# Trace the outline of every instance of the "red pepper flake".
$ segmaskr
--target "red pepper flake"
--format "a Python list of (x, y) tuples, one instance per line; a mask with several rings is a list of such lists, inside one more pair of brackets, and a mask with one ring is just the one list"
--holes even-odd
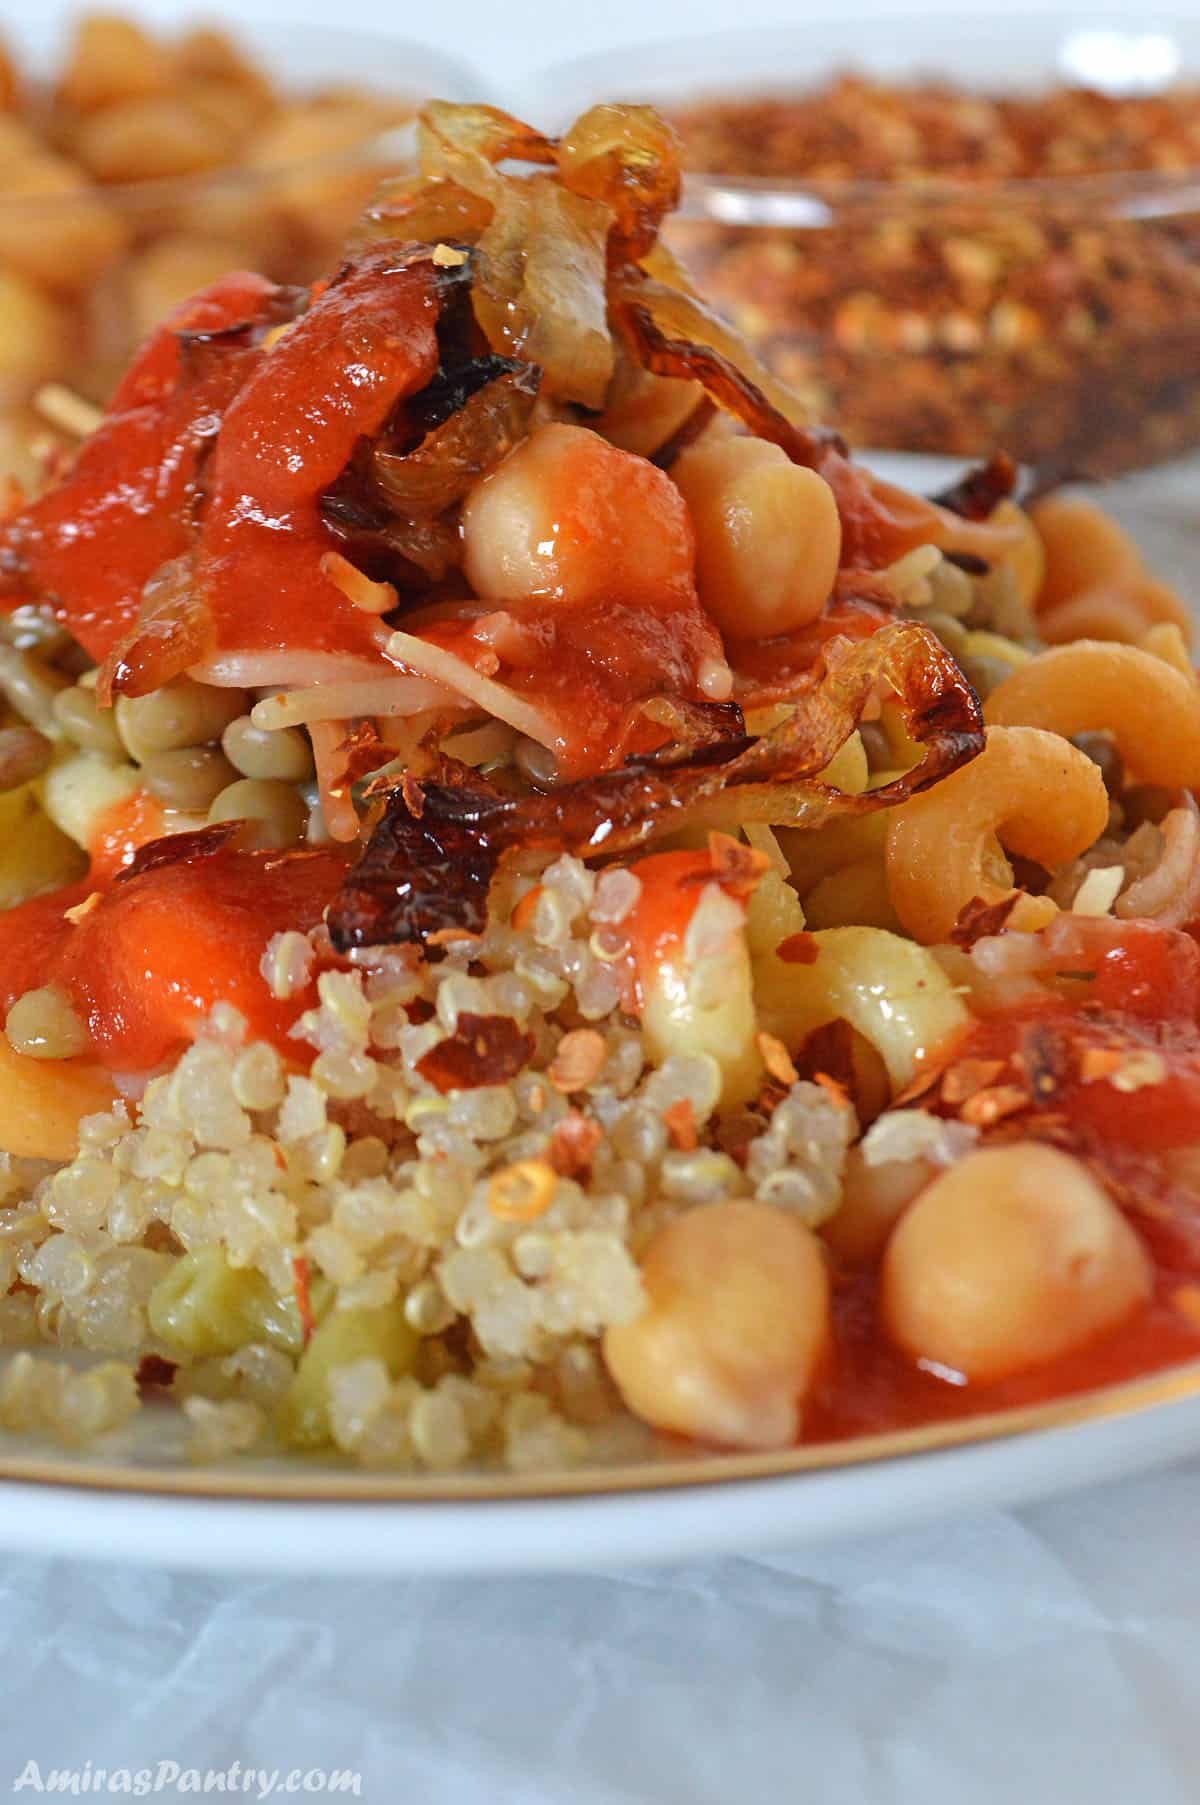
[(850, 1098), (846, 1085), (840, 1080), (823, 1071), (818, 1071), (813, 1074), (812, 1081), (828, 1094), (839, 1107), (846, 1108), (850, 1106)]
[(805, 930), (792, 934), (779, 943), (776, 949), (777, 956), (783, 963), (792, 964), (812, 965), (816, 963), (820, 952), (820, 947), (814, 934)]
[(424, 944), (428, 947), (436, 947), (469, 941), (477, 941), (480, 937), (471, 931), (456, 927), (444, 927), (433, 931), (426, 936)]
[(767, 1071), (771, 1077), (783, 1085), (789, 1087), (797, 1082), (799, 1075), (784, 1043), (769, 1033), (761, 1032), (756, 1035), (756, 1045)]
[(967, 1058), (953, 1064), (943, 1076), (941, 1087), (941, 1097), (946, 1104), (954, 1107), (963, 1103), (980, 1091), (992, 1086), (1005, 1069), (1005, 1061)]
[(1055, 1097), (1071, 1074), (1073, 1066), (1072, 1046), (1068, 1038), (1047, 1024), (1035, 1022), (1028, 1025), (1022, 1034), (1020, 1048), (1015, 1057), (1015, 1063), (1027, 1077), (1029, 1088), (1038, 1103), (1047, 1103)]
[(698, 1145), (698, 1134), (694, 1108), (689, 1098), (683, 1098), (667, 1107), (663, 1112), (663, 1120), (673, 1143), (677, 1150), (686, 1152), (695, 1150)]
[(316, 1326), (312, 1310), (310, 1290), (310, 1268), (308, 1260), (303, 1256), (294, 1256), (292, 1262), (295, 1296), (303, 1330), (303, 1341), (306, 1349), (310, 1341)]
[(1002, 932), (1023, 893), (1015, 891), (997, 902), (989, 902), (978, 896), (966, 903), (960, 911), (950, 935), (951, 943), (968, 951), (981, 939), (995, 936)]
[(511, 923), (514, 930), (520, 932), (527, 931), (531, 926), (533, 916), (538, 900), (542, 894), (543, 886), (537, 884), (519, 900), (512, 913)]
[(420, 821), (425, 809), (425, 792), (421, 783), (410, 773), (405, 773), (401, 780), (400, 789), (404, 804), (412, 818)]
[(573, 1108), (555, 1127), (547, 1149), (547, 1158), (557, 1173), (565, 1177), (576, 1177), (590, 1170), (594, 1157), (604, 1135), (599, 1123)]
[(138, 1363), (135, 1377), (139, 1394), (144, 1395), (148, 1392), (168, 1389), (171, 1385), (178, 1368), (178, 1364), (153, 1353), (149, 1353), (142, 1356)]
[[(336, 747), (339, 766), (334, 774), (334, 787), (348, 788), (388, 764), (394, 755), (383, 743), (373, 722), (361, 720), (347, 732)], [(385, 780), (385, 788), (394, 787), (394, 776)]]
[(1080, 1078), (1086, 1084), (1107, 1079), (1120, 1069), (1124, 1058), (1123, 1053), (1114, 1048), (1090, 1046), (1083, 1050), (1080, 1060)]
[(962, 1120), (972, 1126), (987, 1127), (1027, 1108), (1031, 1100), (1027, 1090), (1015, 1085), (990, 1087), (979, 1091), (965, 1101), (959, 1113)]
[(459, 1089), (470, 1089), (507, 1082), (523, 1070), (533, 1056), (535, 1041), (532, 1034), (519, 1029), (515, 1021), (508, 1016), (461, 1013), (455, 1032), (430, 1049), (416, 1064), (415, 1069), (441, 1093)]
[(712, 830), (708, 836), (708, 850), (712, 868), (712, 877), (728, 894), (743, 900), (752, 893), (770, 866), (770, 861), (766, 854), (724, 833)]

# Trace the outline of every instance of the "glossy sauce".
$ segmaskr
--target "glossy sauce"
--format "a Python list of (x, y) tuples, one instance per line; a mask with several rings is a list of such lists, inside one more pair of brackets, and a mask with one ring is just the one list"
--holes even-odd
[[(259, 966), (271, 936), (288, 928), (304, 932), (318, 923), (345, 870), (344, 857), (328, 852), (270, 853), (241, 852), (226, 844), (202, 857), (184, 858), (111, 882), (99, 892), (92, 877), (6, 912), (0, 948), (0, 1017), (24, 991), (50, 983), (63, 987), (89, 1028), (96, 1058), (115, 1072), (143, 1072), (156, 1068), (181, 1051), (217, 1002), (229, 1002), (246, 1017), (251, 1038), (265, 1038), (298, 1061), (301, 1050), (287, 1032), (313, 998), (311, 990), (282, 1002), (271, 995)], [(73, 921), (65, 914), (95, 895), (100, 899)]]
[(1200, 1193), (1172, 1182), (1161, 1156), (1166, 1150), (1200, 1143), (1200, 956), (1190, 935), (1143, 924), (1083, 923), (1078, 951), (1058, 961), (1060, 970), (1074, 970), (1089, 999), (1083, 1008), (1056, 1001), (1004, 1011), (977, 1021), (954, 1051), (955, 1058), (1008, 1059), (1027, 1045), (1031, 1028), (1066, 1038), (1078, 1049), (1111, 1048), (1159, 1052), (1167, 1069), (1160, 1081), (1131, 1090), (1063, 1075), (1034, 1118), (1061, 1124), (1062, 1139), (1104, 1171), (1152, 1256), (1157, 1280), (1154, 1299), (1112, 1332), (1053, 1362), (991, 1384), (956, 1385), (913, 1364), (892, 1347), (878, 1327), (878, 1270), (841, 1272), (834, 1284), (834, 1354), (805, 1422), (806, 1439), (838, 1438), (944, 1421), (1041, 1402), (1121, 1381), (1200, 1356)]
[(180, 333), (216, 333), (268, 319), (278, 293), (273, 284), (251, 274), (230, 275), (188, 303), (150, 339), (122, 382), (99, 429), (84, 444), (68, 477), (0, 530), (0, 569), (7, 574), (3, 602), (50, 599), (56, 615), (96, 660), (104, 659), (135, 624), (144, 585), (164, 563), (186, 552), (194, 535), (192, 512), (198, 496), (202, 461), (225, 411), (258, 354), (243, 342), (187, 344)]

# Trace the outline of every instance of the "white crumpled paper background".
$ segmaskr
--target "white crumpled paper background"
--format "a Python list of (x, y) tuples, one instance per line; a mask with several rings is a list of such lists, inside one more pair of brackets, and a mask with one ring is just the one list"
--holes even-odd
[(651, 1570), (491, 1581), (230, 1579), (10, 1558), (0, 1561), (0, 1797), (32, 1758), (46, 1769), (148, 1766), (358, 1769), (364, 1800), (411, 1805), (700, 1805), (781, 1800), (843, 1805), (1193, 1805), (1200, 1793), (1200, 1463), (1036, 1506), (828, 1548)]
[[(0, 1797), (8, 1796), (22, 1769), (152, 1767), (357, 1768), (372, 1805), (759, 1805), (1196, 1805), (1200, 1786), (1200, 1463), (1036, 1506), (820, 1550), (651, 1570), (487, 1581), (224, 1579), (0, 1556)], [(729, 21), (723, 0), (613, 0), (603, 9), (557, 8), (532, 0), (502, 10), (466, 0), (443, 19), (400, 16), (377, 0), (350, 0), (338, 21), (424, 35), (485, 69), (493, 93), (529, 85), (529, 64), (631, 38), (714, 28)], [(249, 15), (329, 17), (313, 0), (248, 0)], [(748, 0), (739, 21), (803, 16), (804, 7)], [(150, 0), (145, 10), (178, 17), (178, 0)], [(0, 0), (0, 13), (30, 25), (28, 9)]]

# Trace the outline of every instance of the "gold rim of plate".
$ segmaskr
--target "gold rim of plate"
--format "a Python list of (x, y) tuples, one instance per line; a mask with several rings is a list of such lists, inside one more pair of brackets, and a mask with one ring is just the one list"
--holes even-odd
[(758, 1454), (674, 1453), (646, 1462), (524, 1475), (487, 1472), (418, 1475), (350, 1469), (295, 1457), (295, 1470), (264, 1472), (261, 1466), (206, 1469), (180, 1464), (158, 1467), (131, 1461), (89, 1462), (66, 1451), (56, 1460), (41, 1454), (0, 1454), (0, 1482), (200, 1500), (224, 1499), (265, 1502), (400, 1503), (488, 1503), (632, 1495), (778, 1479), (886, 1463), (967, 1446), (1125, 1418), (1200, 1396), (1200, 1359), (1132, 1379), (1042, 1403), (912, 1428)]

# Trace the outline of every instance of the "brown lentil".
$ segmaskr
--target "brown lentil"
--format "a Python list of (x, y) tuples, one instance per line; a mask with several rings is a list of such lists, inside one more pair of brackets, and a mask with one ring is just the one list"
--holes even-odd
[(1124, 787), (1125, 775), (1123, 759), (1111, 735), (1099, 732), (1086, 732), (1073, 736), (1072, 743), (1083, 752), (1099, 767), (1106, 789), (1111, 796), (1119, 796)]
[(52, 707), (54, 718), (61, 730), (77, 745), (86, 750), (117, 757), (123, 750), (113, 710), (100, 709), (93, 694), (77, 684), (59, 691), (53, 700)]
[(311, 745), (306, 735), (295, 727), (267, 731), (256, 727), (248, 715), (240, 715), (225, 728), (222, 737), (222, 747), (227, 759), (244, 777), (255, 779), (275, 779), (293, 783), (303, 783), (313, 775), (314, 765)]
[(229, 722), (245, 712), (247, 699), (243, 691), (206, 685), (184, 677), (139, 698), (120, 697), (115, 707), (119, 733), (131, 755), (141, 763), (153, 753), (206, 744), (219, 739)]
[(144, 786), (160, 801), (168, 807), (188, 812), (207, 810), (219, 794), (236, 780), (237, 773), (227, 759), (213, 746), (176, 747), (151, 754), (142, 765), (141, 776)]
[(15, 712), (34, 727), (51, 732), (55, 732), (54, 701), (58, 693), (68, 685), (68, 679), (26, 651), (0, 643), (0, 693)]
[(209, 808), (208, 817), (210, 822), (241, 820), (249, 824), (243, 843), (263, 850), (295, 844), (306, 832), (308, 811), (302, 798), (294, 788), (284, 782), (243, 778), (231, 783), (216, 796)]
[(49, 766), (53, 753), (52, 741), (33, 728), (24, 725), (0, 729), (0, 792), (12, 791), (39, 776)]

